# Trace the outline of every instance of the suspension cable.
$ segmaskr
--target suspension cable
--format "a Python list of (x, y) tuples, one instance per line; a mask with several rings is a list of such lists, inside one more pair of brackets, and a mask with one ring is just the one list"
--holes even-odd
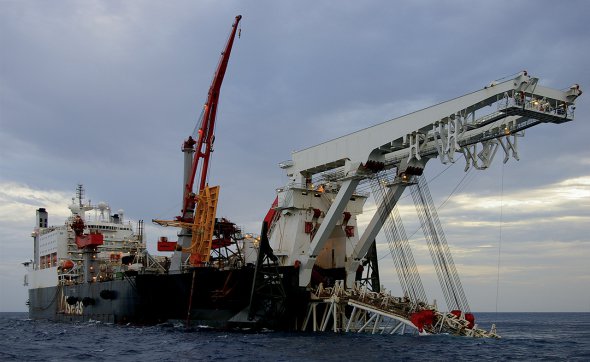
[(411, 186), (411, 194), (415, 204), (416, 208), (433, 262), (448, 308), (461, 310), (464, 312), (470, 312), (469, 306), (454, 262), (441, 224), (424, 176), (416, 176), (417, 183)]
[(500, 199), (500, 221), (499, 232), (498, 251), (497, 272), (496, 295), (495, 307), (496, 317), (498, 312), (499, 292), (500, 275), (501, 259), (502, 236), (503, 216), (503, 192), (504, 184), (503, 186), (504, 180), (504, 163), (502, 163), (501, 172), (501, 176)]
[(413, 303), (423, 302), (427, 302), (427, 298), (418, 271), (399, 212), (395, 204), (387, 198), (388, 186), (394, 179), (387, 171), (382, 171), (372, 178), (370, 183), (376, 203), (383, 206), (381, 211), (378, 209), (380, 220), (382, 224), (385, 237), (388, 243), (389, 249), (392, 256), (395, 268), (399, 278), (403, 293), (411, 299)]

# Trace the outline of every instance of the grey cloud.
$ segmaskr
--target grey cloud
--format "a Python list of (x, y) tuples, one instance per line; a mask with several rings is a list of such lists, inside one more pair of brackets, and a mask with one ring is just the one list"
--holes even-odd
[[(222, 185), (220, 212), (254, 231), (286, 177), (276, 165), (289, 157), (292, 150), (304, 148), (354, 130), (390, 119), (408, 103), (425, 100), (435, 103), (481, 88), (492, 80), (526, 69), (541, 77), (545, 85), (562, 88), (577, 82), (584, 88), (590, 86), (586, 18), (590, 6), (584, 1), (572, 1), (562, 7), (548, 1), (504, 1), (473, 4), (462, 1), (439, 3), (422, 1), (391, 4), (383, 1), (355, 2), (308, 1), (293, 3), (262, 1), (252, 3), (203, 1), (83, 2), (4, 1), (0, 5), (0, 180), (27, 184), (34, 189), (73, 192), (76, 183), (83, 182), (92, 197), (118, 203), (132, 218), (148, 220), (168, 209), (173, 217), (180, 207), (181, 142), (192, 132), (234, 15), (243, 14), (242, 36), (235, 44), (222, 92), (211, 181)], [(584, 94), (577, 103), (578, 120), (566, 125), (543, 125), (530, 130), (520, 144), (522, 162), (505, 165), (505, 192), (541, 187), (564, 179), (588, 175), (588, 146), (590, 99)], [(499, 193), (499, 166), (476, 176), (466, 189), (483, 195)], [(436, 200), (444, 199), (462, 176), (461, 163), (430, 187)], [(584, 239), (581, 226), (568, 227), (566, 240)], [(452, 214), (453, 218), (491, 219), (493, 214)], [(463, 240), (466, 230), (450, 230), (449, 234)], [(430, 176), (440, 172), (443, 167), (432, 162)], [(11, 234), (4, 244), (22, 243)], [(2, 258), (20, 259), (5, 251)], [(24, 229), (22, 239), (28, 239), (29, 228)]]

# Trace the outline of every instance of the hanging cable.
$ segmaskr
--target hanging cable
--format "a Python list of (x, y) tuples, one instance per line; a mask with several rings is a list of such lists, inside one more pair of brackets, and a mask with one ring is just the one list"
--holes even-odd
[(198, 130), (201, 129), (203, 121), (203, 118), (205, 107), (203, 107), (202, 106), (200, 115), (199, 115), (197, 123), (196, 123), (192, 133), (191, 136), (196, 139), (198, 136)]
[(504, 163), (502, 163), (501, 172), (501, 176), (500, 199), (500, 221), (499, 232), (498, 253), (497, 270), (496, 297), (495, 306), (496, 318), (498, 312), (499, 290), (500, 275), (501, 259), (502, 233), (503, 219), (503, 192), (504, 170)]
[(393, 202), (387, 198), (388, 185), (395, 179), (385, 171), (381, 171), (370, 182), (375, 201), (379, 206), (378, 211), (384, 234), (387, 241), (400, 282), (403, 293), (414, 303), (423, 302), (427, 302), (427, 299), (409, 243), (405, 232), (399, 211)]
[(470, 168), (464, 175), (460, 181), (454, 188), (448, 196), (438, 208), (440, 210), (448, 201), (459, 188), (463, 182), (471, 172), (474, 169)]
[(453, 309), (460, 310), (466, 313), (470, 312), (469, 306), (443, 230), (424, 176), (416, 176), (416, 184), (411, 186), (411, 194), (415, 204), (416, 208), (433, 262), (448, 308)]

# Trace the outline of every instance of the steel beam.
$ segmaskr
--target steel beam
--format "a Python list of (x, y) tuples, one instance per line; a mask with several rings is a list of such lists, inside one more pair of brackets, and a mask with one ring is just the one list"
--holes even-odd
[(390, 187), (384, 198), (361, 237), (360, 237), (351, 254), (348, 258), (347, 266), (346, 270), (347, 274), (347, 285), (352, 285), (353, 282), (356, 275), (356, 271), (360, 263), (361, 259), (365, 256), (371, 245), (380, 231), (387, 217), (387, 213), (391, 211), (396, 204), (406, 188), (407, 184), (402, 182), (397, 182), (390, 186)]
[(344, 180), (334, 201), (330, 207), (323, 220), (310, 245), (309, 252), (307, 261), (300, 267), (299, 286), (306, 286), (310, 283), (311, 271), (315, 263), (317, 256), (324, 246), (331, 234), (338, 220), (340, 220), (344, 211), (360, 180), (358, 177), (352, 177)]

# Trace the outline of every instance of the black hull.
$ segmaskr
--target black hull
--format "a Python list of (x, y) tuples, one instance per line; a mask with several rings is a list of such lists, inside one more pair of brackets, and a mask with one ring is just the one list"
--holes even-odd
[[(248, 314), (254, 273), (253, 266), (235, 270), (219, 270), (215, 268), (196, 268), (185, 273), (173, 274), (150, 274), (126, 275), (121, 279), (110, 281), (32, 289), (29, 290), (29, 314), (31, 319), (44, 319), (58, 321), (82, 321), (95, 320), (112, 323), (153, 324), (174, 321), (190, 321), (192, 325), (206, 325), (220, 328), (231, 327), (233, 317), (241, 314), (240, 322), (232, 323), (236, 325), (249, 324), (253, 326), (287, 329), (294, 326), (304, 313), (308, 303), (308, 293), (298, 287), (297, 271), (292, 267), (280, 267), (281, 282), (285, 297), (280, 303), (280, 313), (265, 315), (264, 311), (258, 310), (258, 315)], [(264, 305), (270, 302), (260, 300), (255, 305)], [(243, 318), (244, 314), (251, 318)]]

